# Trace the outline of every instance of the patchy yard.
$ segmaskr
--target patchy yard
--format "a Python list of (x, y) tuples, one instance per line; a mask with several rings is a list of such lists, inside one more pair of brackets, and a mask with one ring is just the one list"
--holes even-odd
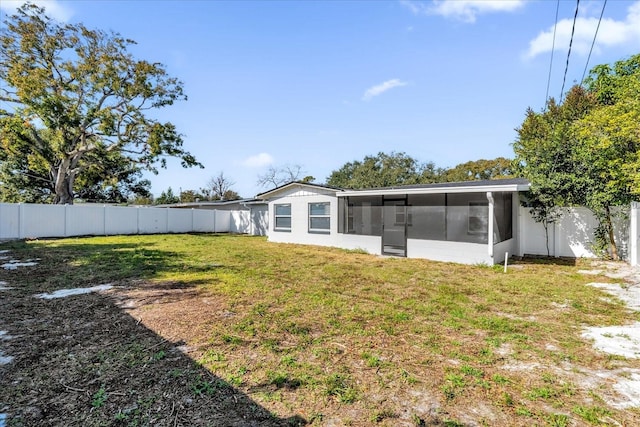
[(634, 396), (634, 380), (640, 379), (640, 361), (631, 353), (615, 356), (593, 348), (593, 327), (632, 327), (640, 318), (605, 288), (627, 286), (622, 279), (606, 277), (604, 270), (592, 274), (594, 267), (587, 260), (577, 265), (528, 261), (512, 266), (505, 275), (500, 268), (455, 265), (418, 260), (384, 258), (336, 249), (270, 243), (255, 237), (202, 235), (108, 237), (7, 243), (0, 245), (0, 263), (13, 265), (0, 270), (0, 424), (13, 425), (323, 425), (640, 425), (640, 410)]

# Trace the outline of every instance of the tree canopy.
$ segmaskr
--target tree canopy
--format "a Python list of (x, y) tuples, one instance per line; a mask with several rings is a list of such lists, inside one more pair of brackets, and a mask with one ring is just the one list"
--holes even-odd
[(640, 54), (625, 60), (621, 60), (612, 65), (598, 65), (592, 69), (584, 87), (574, 86), (563, 101), (558, 103), (552, 99), (547, 103), (547, 110), (537, 113), (529, 109), (522, 125), (517, 130), (519, 136), (513, 145), (516, 167), (519, 173), (530, 180), (534, 211), (538, 210), (544, 219), (545, 213), (552, 213), (555, 207), (581, 205), (591, 209), (600, 222), (596, 235), (597, 239), (608, 246), (608, 251), (615, 260), (619, 257), (614, 237), (611, 210), (613, 206), (627, 205), (640, 190)]
[[(72, 203), (75, 195), (96, 186), (117, 188), (123, 181), (145, 185), (139, 181), (141, 170), (146, 169), (157, 173), (157, 166), (166, 167), (166, 156), (178, 157), (183, 167), (201, 166), (191, 154), (183, 149), (183, 139), (172, 123), (159, 121), (150, 115), (151, 110), (172, 105), (175, 101), (186, 100), (181, 82), (169, 76), (162, 64), (134, 59), (126, 48), (135, 43), (115, 33), (89, 29), (82, 24), (64, 25), (56, 22), (47, 16), (44, 9), (31, 3), (18, 8), (17, 13), (4, 21), (6, 27), (0, 36), (0, 99), (6, 107), (0, 110), (0, 143), (3, 151), (0, 155), (1, 185), (4, 194), (8, 188), (17, 197), (30, 195), (60, 203)], [(117, 161), (121, 166), (115, 168), (99, 168), (105, 162)], [(16, 180), (6, 179), (10, 176), (20, 176)]]
[(460, 164), (452, 168), (444, 170), (441, 174), (440, 181), (447, 182), (452, 182), (496, 179), (513, 177), (512, 166), (512, 160), (502, 157), (490, 160), (484, 159), (470, 161)]
[(353, 189), (384, 187), (419, 183), (423, 171), (429, 168), (420, 164), (417, 160), (403, 152), (392, 152), (388, 153), (380, 152), (376, 155), (368, 155), (361, 161), (348, 162), (339, 169), (331, 173), (327, 180), (328, 185), (345, 188), (355, 188)]
[(361, 161), (355, 161), (344, 164), (340, 169), (333, 171), (327, 180), (327, 184), (338, 187), (359, 189), (364, 188), (373, 188), (415, 184), (421, 184), (505, 178), (512, 176), (511, 167), (511, 160), (501, 157), (490, 160), (484, 159), (466, 162), (449, 169), (437, 167), (433, 162), (422, 163), (403, 152), (395, 152), (385, 153), (381, 152), (376, 155), (368, 155)]

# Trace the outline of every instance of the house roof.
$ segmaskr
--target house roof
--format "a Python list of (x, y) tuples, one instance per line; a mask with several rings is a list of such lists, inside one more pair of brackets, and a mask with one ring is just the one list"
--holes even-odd
[(516, 192), (529, 190), (530, 185), (529, 181), (523, 178), (512, 178), (506, 179), (484, 180), (472, 181), (420, 184), (386, 187), (362, 189), (348, 189), (320, 184), (297, 181), (290, 182), (263, 193), (256, 195), (256, 198), (263, 199), (271, 197), (280, 192), (295, 186), (329, 190), (336, 192), (338, 197), (355, 196), (364, 196), (418, 194), (468, 193), (479, 192)]
[(238, 204), (262, 204), (265, 202), (263, 200), (255, 199), (236, 199), (238, 200), (214, 201), (186, 202), (184, 203), (166, 204), (156, 205), (152, 207), (157, 207), (186, 208), (192, 208), (206, 206), (224, 206)]
[(453, 182), (426, 184), (421, 184), (376, 188), (352, 190), (345, 190), (338, 195), (341, 197), (352, 196), (408, 194), (431, 194), (454, 193), (487, 192), (516, 192), (529, 190), (530, 185), (529, 181), (523, 178), (512, 178), (510, 179), (482, 180), (476, 181)]
[(256, 195), (256, 198), (260, 198), (262, 199), (270, 197), (282, 191), (294, 186), (303, 187), (308, 187), (312, 189), (321, 189), (333, 191), (337, 192), (344, 191), (344, 189), (337, 187), (321, 184), (312, 183), (300, 181), (292, 181), (265, 192)]

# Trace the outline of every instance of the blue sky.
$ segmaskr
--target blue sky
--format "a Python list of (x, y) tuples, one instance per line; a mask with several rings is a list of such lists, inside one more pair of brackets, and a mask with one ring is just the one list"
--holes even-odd
[[(513, 156), (511, 146), (528, 107), (541, 111), (545, 102), (556, 11), (556, 1), (459, 0), (455, 1), (121, 1), (39, 1), (58, 20), (117, 32), (138, 42), (131, 52), (138, 58), (166, 64), (169, 73), (183, 81), (189, 100), (157, 112), (157, 117), (172, 121), (185, 136), (185, 147), (203, 163), (206, 169), (182, 169), (176, 160), (156, 176), (149, 175), (155, 196), (170, 186), (175, 191), (202, 188), (211, 177), (223, 172), (242, 196), (251, 197), (267, 189), (256, 186), (257, 177), (269, 168), (297, 164), (320, 183), (345, 163), (379, 152), (402, 151), (422, 162), (431, 161), (444, 168), (471, 160)], [(608, 0), (589, 65), (613, 62), (640, 52), (640, 1)], [(581, 0), (565, 90), (581, 79), (604, 0)], [(576, 1), (561, 0), (560, 4), (549, 96), (560, 97)], [(0, 1), (3, 18), (20, 2)]]

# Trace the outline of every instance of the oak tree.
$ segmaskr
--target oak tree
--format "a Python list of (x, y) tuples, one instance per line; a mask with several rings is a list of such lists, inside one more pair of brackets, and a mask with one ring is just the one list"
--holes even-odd
[(152, 110), (168, 106), (179, 100), (186, 100), (181, 82), (169, 75), (162, 64), (135, 59), (127, 50), (134, 42), (115, 33), (89, 29), (81, 24), (61, 24), (46, 16), (44, 8), (27, 3), (5, 21), (0, 40), (0, 99), (4, 106), (0, 111), (0, 143), (3, 153), (0, 157), (3, 169), (9, 168), (11, 173), (25, 176), (25, 185), (50, 189), (55, 203), (72, 203), (83, 177), (109, 153), (118, 153), (119, 160), (128, 164), (123, 170), (146, 169), (157, 173), (157, 166), (166, 167), (166, 158), (170, 156), (179, 158), (183, 167), (201, 166), (191, 154), (183, 148), (183, 138), (172, 123), (159, 121), (150, 114)]

